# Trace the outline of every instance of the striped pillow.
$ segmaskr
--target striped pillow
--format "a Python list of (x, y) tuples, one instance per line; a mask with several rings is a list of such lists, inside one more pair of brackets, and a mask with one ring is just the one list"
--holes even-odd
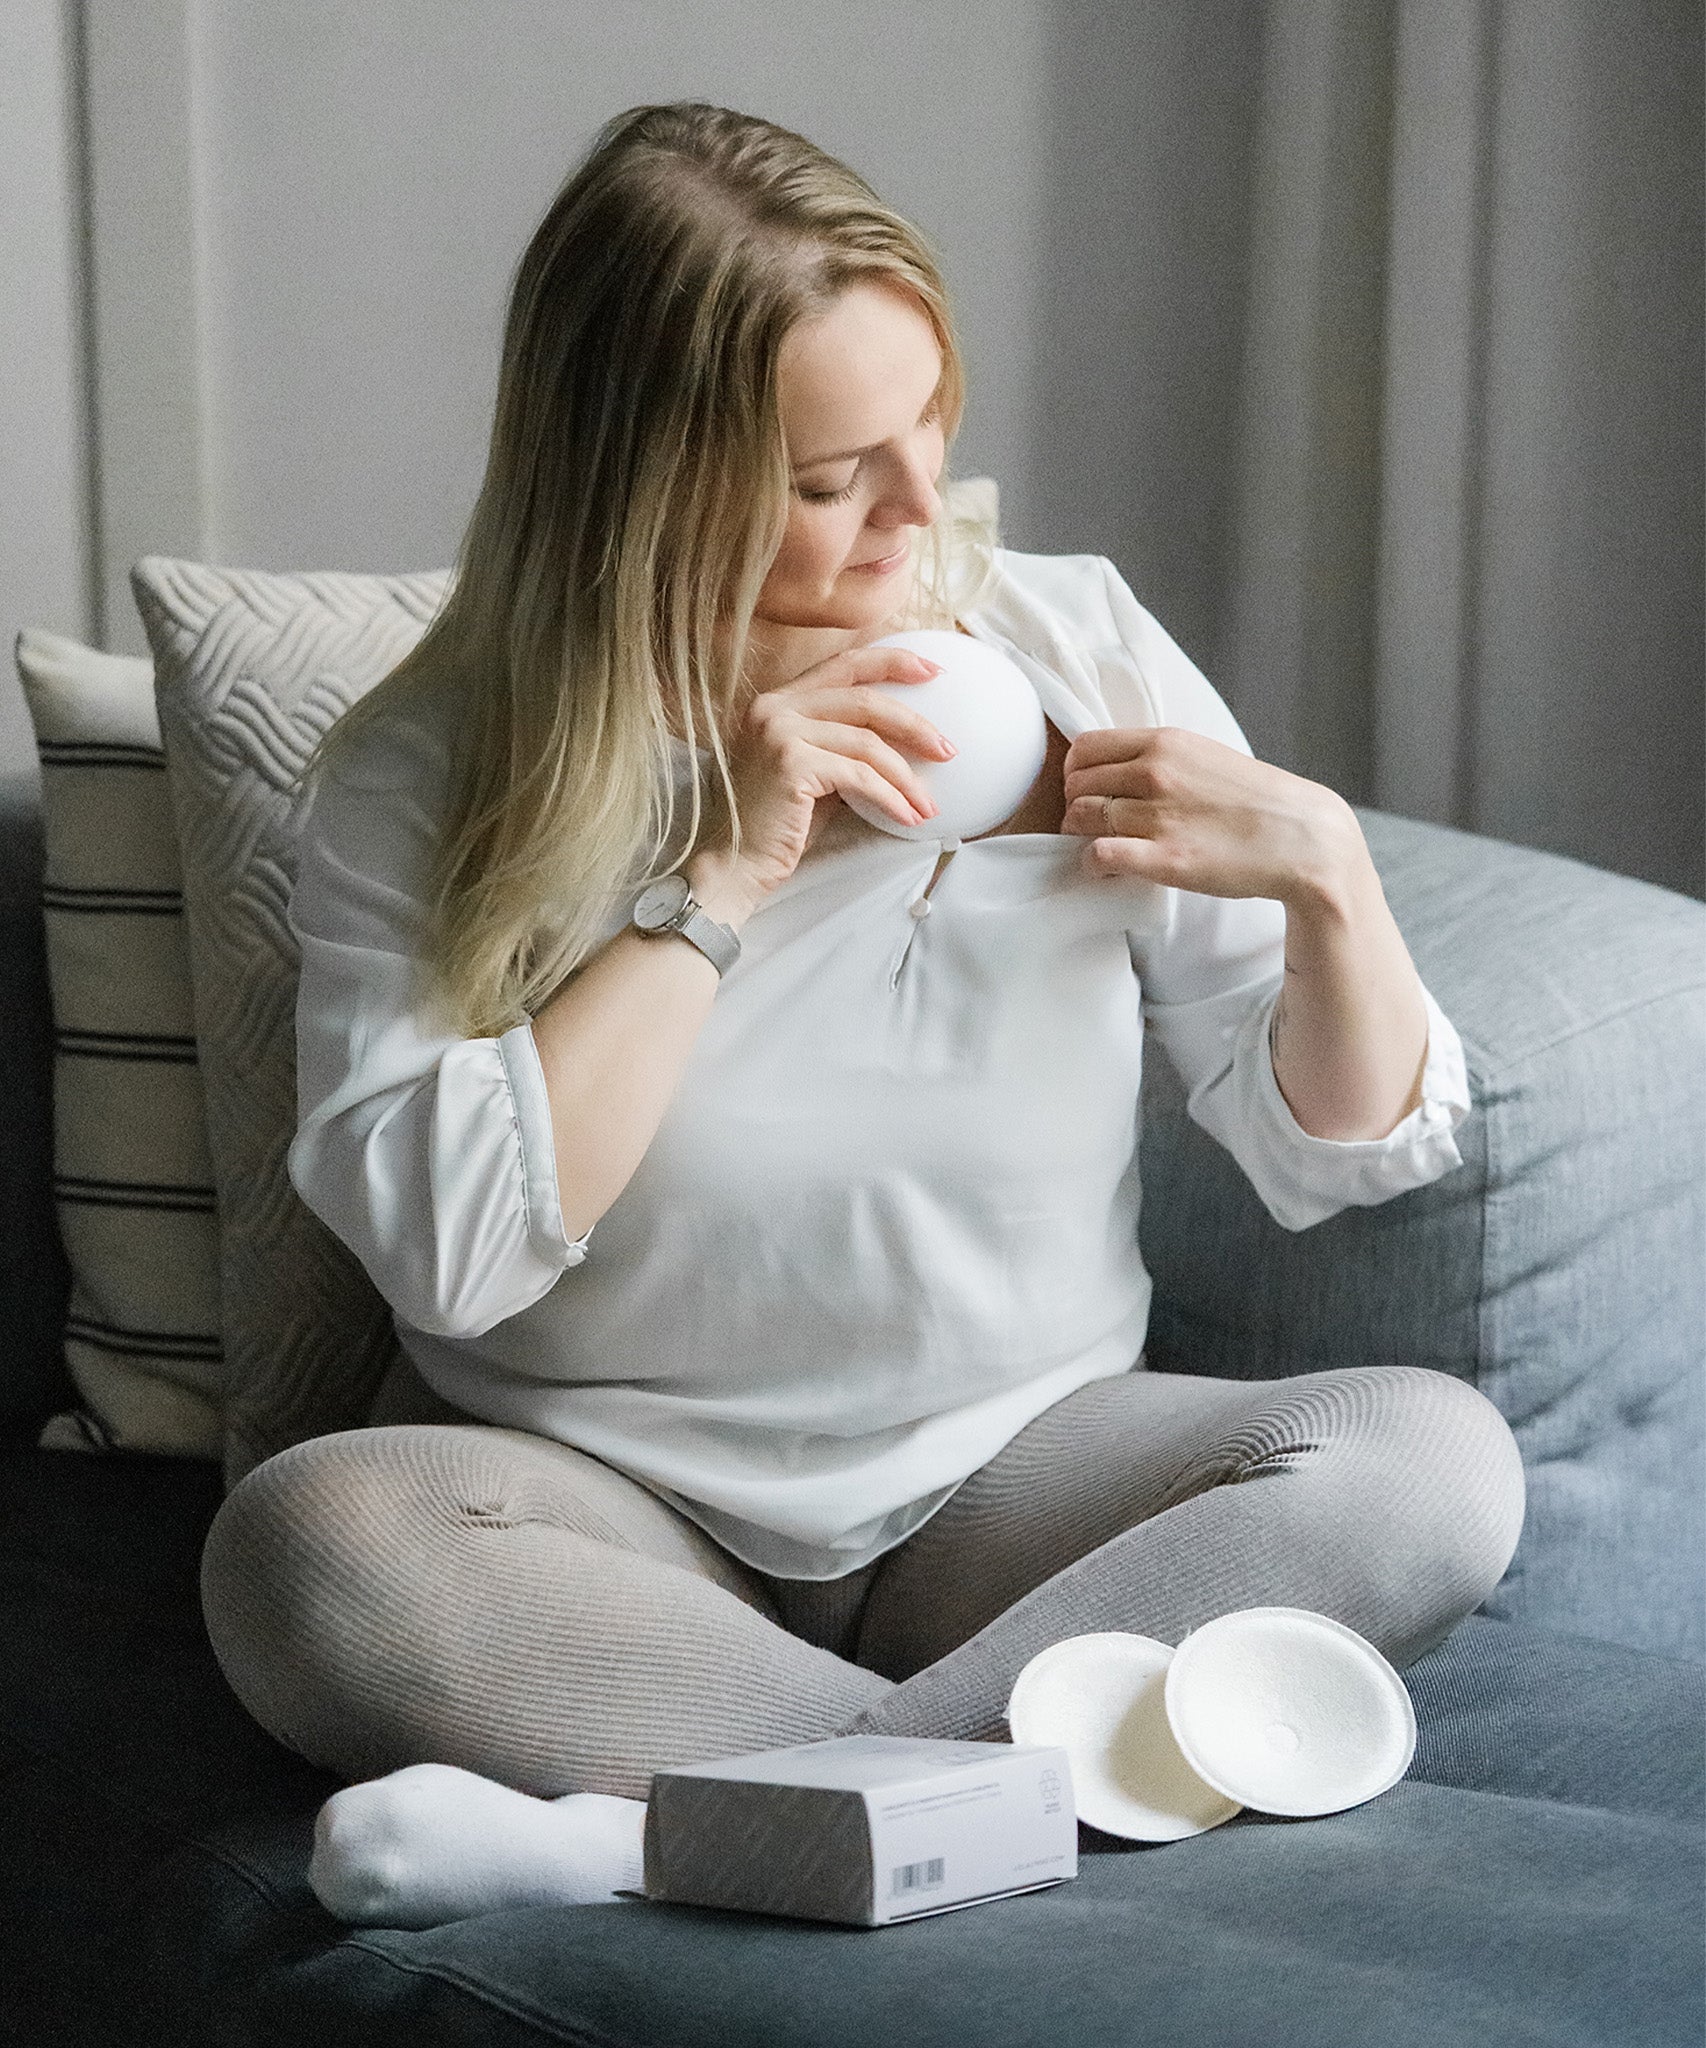
[(82, 1406), (47, 1423), (40, 1442), (47, 1447), (135, 1450), (218, 1458), (222, 1445), (217, 1224), (194, 1026), (177, 845), (148, 661), (104, 655), (54, 633), (27, 628), (17, 640), (17, 664), (35, 729), (41, 765), (45, 860), (43, 902), (56, 1041), (54, 1166), (58, 1221), (73, 1276), (64, 1350)]

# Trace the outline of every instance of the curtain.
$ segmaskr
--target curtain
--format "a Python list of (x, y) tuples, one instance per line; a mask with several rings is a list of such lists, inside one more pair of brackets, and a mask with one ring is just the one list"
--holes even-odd
[(1699, 0), (1267, 0), (1256, 94), (1243, 363), (1217, 678), (1259, 754), (1382, 808), (1561, 852), (1697, 895), (1706, 895), (1706, 694), (1702, 671), (1702, 18)]

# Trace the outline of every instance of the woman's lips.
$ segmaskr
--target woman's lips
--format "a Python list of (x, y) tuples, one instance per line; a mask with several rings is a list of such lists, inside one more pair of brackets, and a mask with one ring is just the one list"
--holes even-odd
[(908, 549), (904, 542), (893, 554), (867, 562), (848, 566), (851, 573), (880, 574), (889, 572), (899, 567), (907, 559)]

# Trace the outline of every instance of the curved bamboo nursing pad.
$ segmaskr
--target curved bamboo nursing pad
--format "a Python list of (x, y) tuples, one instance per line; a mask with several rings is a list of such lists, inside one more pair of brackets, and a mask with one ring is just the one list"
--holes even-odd
[(1363, 1803), (1397, 1783), (1409, 1766), (1418, 1736), (1413, 1707), (1400, 1675), (1371, 1642), (1327, 1615), (1288, 1607), (1259, 1607), (1227, 1613), (1195, 1629), (1174, 1651), (1163, 1684), (1167, 1718), (1181, 1754), (1195, 1773), (1224, 1796), (1263, 1813), (1292, 1817), (1316, 1817)]
[(1074, 1636), (1045, 1648), (1019, 1672), (1006, 1714), (1014, 1743), (1060, 1747), (1068, 1752), (1078, 1818), (1109, 1833), (1142, 1841), (1174, 1841), (1216, 1827), (1239, 1811), (1239, 1802), (1207, 1784), (1181, 1753), (1168, 1724), (1164, 1683), (1174, 1651), (1154, 1639), (1132, 1633), (1108, 1632)]
[(862, 819), (886, 832), (907, 839), (973, 838), (1000, 825), (1017, 810), (1041, 772), (1047, 753), (1047, 721), (1034, 688), (1019, 666), (997, 649), (956, 631), (921, 629), (887, 635), (872, 645), (907, 649), (941, 665), (941, 673), (920, 683), (873, 683), (860, 686), (881, 691), (919, 710), (959, 751), (946, 761), (907, 752), (904, 756), (940, 810), (917, 825), (905, 825), (867, 799), (842, 792), (842, 801)]

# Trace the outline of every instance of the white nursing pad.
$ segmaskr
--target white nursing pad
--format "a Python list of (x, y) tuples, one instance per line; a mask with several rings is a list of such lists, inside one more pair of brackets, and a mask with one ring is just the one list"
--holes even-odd
[(1033, 686), (1018, 665), (994, 647), (954, 631), (924, 629), (895, 633), (871, 644), (908, 649), (942, 665), (942, 673), (918, 683), (873, 683), (860, 686), (881, 691), (919, 710), (959, 751), (947, 761), (905, 752), (905, 758), (940, 810), (917, 825), (906, 825), (864, 797), (841, 793), (844, 804), (869, 824), (905, 839), (974, 838), (1000, 825), (1017, 810), (1040, 774), (1047, 752), (1047, 721)]
[(1209, 1785), (1187, 1762), (1173, 1736), (1166, 1711), (1165, 1682), (1174, 1653), (1167, 1645), (1138, 1634), (1110, 1632), (1069, 1637), (1041, 1651), (1021, 1670), (1008, 1702), (1007, 1719), (1015, 1743), (1063, 1747), (1068, 1753), (1078, 1818), (1113, 1835), (1148, 1841), (1175, 1841), (1217, 1826), (1239, 1811), (1239, 1802)]
[(1323, 1614), (1289, 1607), (1259, 1607), (1227, 1613), (1197, 1628), (1174, 1650), (1164, 1681), (1166, 1714), (1179, 1749), (1195, 1773), (1226, 1797), (1269, 1815), (1316, 1817), (1363, 1803), (1394, 1785), (1408, 1769), (1418, 1736), (1414, 1712), (1404, 1681), (1374, 1645), (1348, 1627)]

